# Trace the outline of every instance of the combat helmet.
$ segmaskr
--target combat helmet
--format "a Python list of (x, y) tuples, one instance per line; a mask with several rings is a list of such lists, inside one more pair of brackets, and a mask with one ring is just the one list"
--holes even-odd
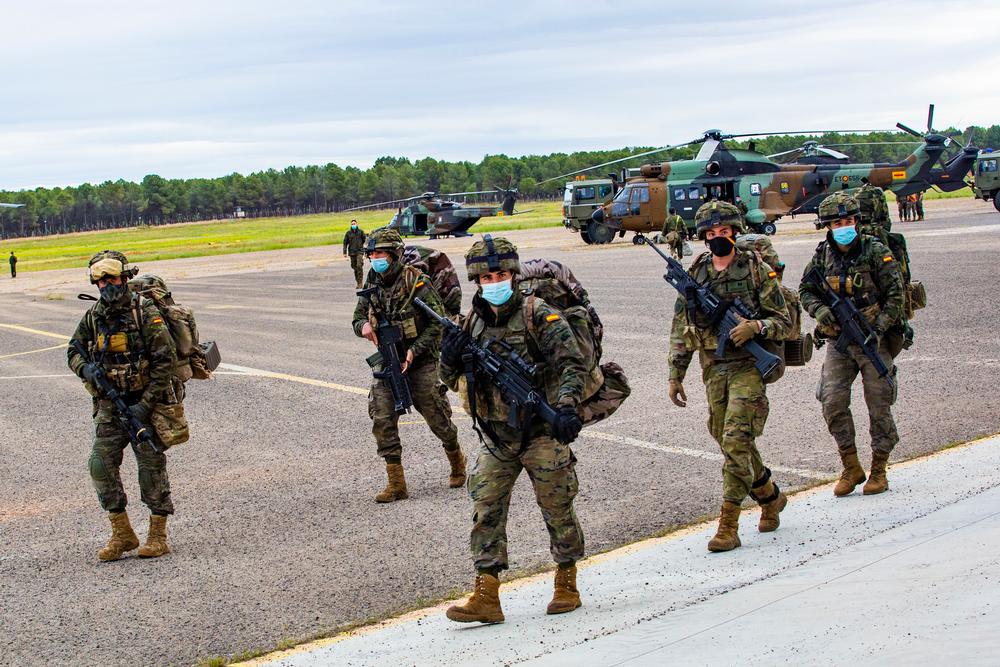
[(127, 258), (123, 253), (111, 250), (104, 250), (97, 253), (88, 261), (88, 274), (91, 284), (97, 284), (99, 280), (106, 276), (116, 277), (121, 276), (126, 279), (133, 277), (138, 274), (138, 268), (129, 266)]
[(860, 208), (858, 200), (853, 196), (846, 192), (841, 191), (830, 195), (821, 202), (818, 208), (818, 218), (817, 229), (842, 218), (852, 217), (856, 217), (860, 215)]
[(465, 256), (468, 279), (473, 282), (482, 274), (503, 270), (509, 270), (513, 275), (522, 272), (516, 246), (508, 240), (502, 237), (493, 237), (489, 234), (485, 234), (482, 240), (475, 242), (467, 252)]
[(366, 256), (376, 250), (380, 250), (388, 252), (398, 259), (402, 254), (404, 246), (402, 238), (397, 230), (393, 228), (384, 227), (372, 231), (368, 237), (365, 248)]
[(713, 200), (700, 206), (695, 215), (696, 232), (699, 239), (704, 240), (709, 230), (717, 225), (728, 225), (732, 227), (734, 235), (745, 230), (742, 214), (735, 205), (724, 201)]

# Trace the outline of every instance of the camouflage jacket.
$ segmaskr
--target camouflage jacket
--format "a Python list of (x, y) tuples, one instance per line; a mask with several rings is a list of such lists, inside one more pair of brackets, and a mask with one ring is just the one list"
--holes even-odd
[[(847, 252), (841, 252), (829, 233), (827, 239), (819, 244), (813, 257), (805, 268), (804, 275), (817, 266), (831, 285), (840, 295), (851, 297), (855, 305), (864, 315), (869, 324), (883, 332), (904, 320), (904, 286), (899, 266), (889, 248), (871, 237), (861, 236), (850, 246)], [(816, 288), (803, 282), (799, 288), (803, 308), (813, 317), (823, 304)]]
[(414, 363), (438, 358), (442, 326), (432, 320), (422, 310), (413, 304), (413, 298), (417, 296), (443, 317), (448, 315), (428, 276), (417, 269), (394, 260), (383, 275), (370, 269), (364, 288), (375, 287), (376, 291), (369, 299), (359, 298), (353, 316), (353, 328), (356, 335), (361, 337), (363, 325), (368, 322), (375, 328), (380, 315), (384, 315), (391, 325), (400, 325), (406, 344), (406, 349), (413, 352)]
[[(737, 249), (735, 259), (722, 273), (714, 268), (710, 253), (702, 253), (687, 271), (700, 285), (710, 285), (713, 293), (726, 300), (733, 300), (738, 297), (754, 314), (754, 318), (763, 322), (767, 328), (766, 338), (777, 342), (786, 338), (792, 324), (789, 317), (786, 303), (781, 291), (776, 272), (754, 254)], [(681, 295), (676, 299), (670, 339), (669, 366), (671, 379), (683, 380), (695, 350), (699, 350), (702, 367), (717, 363), (752, 359), (750, 353), (730, 343), (723, 358), (713, 356), (718, 346), (716, 330), (701, 312), (689, 312), (685, 297)]]
[(663, 226), (661, 234), (665, 236), (672, 232), (676, 232), (683, 237), (686, 233), (687, 229), (684, 219), (678, 214), (668, 215)]
[[(531, 307), (533, 317), (530, 325), (525, 290), (515, 290), (513, 296), (494, 313), (490, 305), (478, 294), (473, 298), (473, 307), (464, 319), (464, 328), (479, 345), (491, 339), (504, 342), (528, 363), (537, 365), (536, 385), (544, 389), (547, 399), (554, 407), (564, 405), (575, 407), (580, 402), (589, 371), (569, 324), (557, 311), (536, 296)], [(475, 391), (477, 416), (490, 423), (502, 440), (509, 442), (520, 441), (524, 429), (516, 430), (507, 426), (510, 410), (498, 388), (487, 378), (476, 375)], [(459, 385), (463, 369), (441, 365), (442, 380), (454, 391), (461, 391)], [(529, 438), (544, 434), (549, 427), (537, 417), (527, 428)], [(510, 353), (497, 342), (489, 348), (506, 358)]]
[[(94, 361), (100, 365), (115, 387), (150, 408), (157, 403), (176, 403), (171, 380), (177, 359), (173, 340), (159, 311), (152, 301), (133, 296), (128, 307), (110, 308), (101, 300), (85, 313), (72, 337), (85, 346)], [(71, 346), (67, 355), (69, 369), (82, 378), (81, 370), (85, 362)], [(97, 396), (96, 388), (85, 383), (91, 394)]]
[(357, 229), (349, 229), (345, 234), (343, 240), (343, 248), (344, 252), (353, 255), (361, 254), (364, 250), (364, 246), (367, 236), (360, 228)]

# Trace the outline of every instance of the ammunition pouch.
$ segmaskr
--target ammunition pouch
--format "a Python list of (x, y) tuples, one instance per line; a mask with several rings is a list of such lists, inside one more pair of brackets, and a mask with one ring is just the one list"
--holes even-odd
[(105, 365), (103, 369), (108, 379), (115, 388), (126, 393), (143, 391), (150, 382), (148, 359), (140, 359), (136, 365), (124, 364)]
[(784, 341), (783, 352), (783, 356), (786, 366), (805, 366), (811, 359), (813, 350), (815, 346), (813, 340), (812, 334), (806, 333), (795, 339)]
[(906, 284), (905, 304), (904, 308), (905, 312), (905, 316), (907, 320), (912, 319), (916, 311), (927, 306), (927, 299), (926, 290), (923, 284), (919, 281), (912, 281)]
[(156, 433), (157, 438), (164, 448), (169, 448), (175, 445), (185, 443), (189, 438), (189, 426), (184, 411), (183, 404), (179, 402), (175, 404), (167, 404), (159, 403), (154, 405), (150, 419)]

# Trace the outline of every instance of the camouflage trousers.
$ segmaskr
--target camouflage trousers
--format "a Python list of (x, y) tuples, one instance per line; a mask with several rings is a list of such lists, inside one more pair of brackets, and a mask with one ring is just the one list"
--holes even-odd
[[(573, 507), (573, 501), (578, 491), (578, 481), (575, 469), (576, 459), (568, 445), (563, 445), (544, 435), (530, 441), (524, 452), (513, 461), (502, 461), (493, 456), (485, 447), (481, 447), (474, 467), (468, 481), (468, 489), (474, 504), (473, 525), (470, 538), (471, 550), (477, 570), (496, 568), (503, 570), (508, 568), (508, 559), (506, 525), (512, 490), (522, 468), (526, 471), (534, 489), (536, 499), (550, 537), (550, 551), (555, 563), (567, 563), (579, 561), (584, 556), (584, 536)], [(518, 447), (519, 443), (501, 449), (499, 453), (506, 459), (512, 458), (512, 452)]]
[[(840, 451), (850, 451), (856, 449), (854, 420), (850, 407), (852, 385), (860, 372), (864, 397), (869, 413), (871, 444), (873, 451), (888, 455), (900, 438), (890, 409), (896, 398), (896, 390), (881, 378), (871, 362), (856, 345), (850, 345), (845, 353), (838, 352), (832, 344), (828, 347), (817, 391), (817, 398), (822, 404), (823, 415)], [(896, 372), (886, 341), (881, 341), (878, 352), (895, 377)]]
[(350, 262), (354, 273), (356, 284), (363, 284), (364, 268), (364, 255), (360, 254), (349, 254)]
[[(440, 381), (437, 359), (418, 363), (408, 370), (407, 375), (415, 409), (424, 419), (431, 430), (441, 441), (446, 450), (458, 449), (457, 428), (453, 422), (451, 406), (446, 396), (447, 387)], [(374, 380), (369, 393), (368, 414), (373, 421), (372, 432), (376, 440), (378, 456), (385, 458), (390, 457), (397, 459), (403, 455), (398, 426), (399, 415), (395, 413), (391, 390), (380, 380)]]
[(723, 500), (740, 503), (748, 496), (753, 483), (765, 476), (765, 467), (754, 440), (762, 434), (769, 411), (769, 405), (762, 377), (751, 360), (714, 364), (702, 370), (709, 407), (708, 429), (713, 438), (718, 442), (724, 456), (723, 471)]
[(109, 408), (101, 408), (95, 416), (96, 432), (89, 461), (89, 471), (102, 508), (109, 512), (123, 512), (127, 505), (127, 497), (119, 472), (123, 459), (124, 448), (131, 445), (138, 467), (138, 478), (142, 501), (153, 514), (168, 515), (174, 512), (166, 466), (167, 461), (164, 453), (156, 453), (146, 448), (138, 448), (131, 443), (127, 434), (114, 419)]

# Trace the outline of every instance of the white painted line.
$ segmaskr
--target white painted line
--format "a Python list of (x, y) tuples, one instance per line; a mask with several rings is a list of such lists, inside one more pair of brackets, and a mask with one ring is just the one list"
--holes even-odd
[[(674, 454), (694, 457), (715, 462), (720, 462), (725, 459), (721, 453), (711, 452), (684, 447), (667, 445), (640, 440), (635, 438), (586, 429), (580, 435), (612, 442)], [(775, 472), (781, 472), (811, 479), (827, 481), (833, 478), (830, 473), (775, 465), (770, 465), (770, 469)]]
[(11, 380), (30, 379), (53, 378), (78, 377), (69, 372), (68, 374), (42, 374), (36, 375), (14, 376), (0, 376), (0, 380)]
[(67, 342), (59, 345), (38, 349), (4, 355), (0, 355), (0, 359), (4, 359), (27, 355), (59, 349), (68, 347)]
[(351, 386), (298, 376), (226, 363), (221, 363), (220, 368), (248, 375), (278, 379), (314, 386), (319, 386), (345, 392), (367, 396), (370, 389)]

